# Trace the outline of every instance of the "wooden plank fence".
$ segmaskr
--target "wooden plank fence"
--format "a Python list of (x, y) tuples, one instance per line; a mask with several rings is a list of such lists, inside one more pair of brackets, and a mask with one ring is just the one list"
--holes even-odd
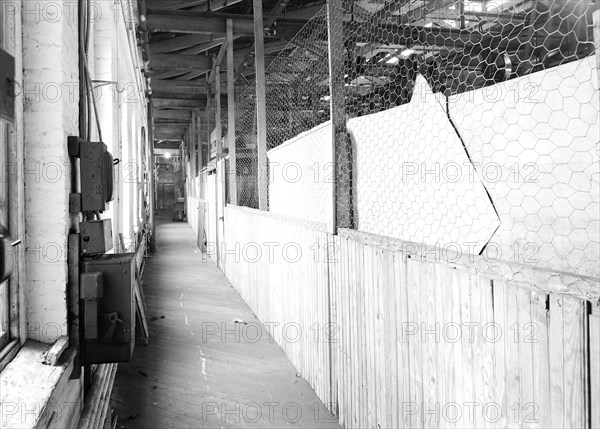
[[(225, 211), (225, 246), (236, 255), (225, 260), (225, 273), (262, 322), (279, 323), (273, 337), (322, 400), (337, 414), (342, 425), (347, 428), (426, 427), (504, 427), (527, 428), (567, 427), (597, 427), (600, 420), (600, 343), (597, 280), (560, 277), (565, 285), (584, 285), (566, 294), (554, 274), (515, 268), (521, 274), (509, 275), (505, 268), (482, 269), (481, 263), (454, 263), (424, 257), (356, 232), (326, 233), (323, 226), (298, 222), (250, 209), (228, 206)], [(522, 273), (534, 273), (525, 278)]]

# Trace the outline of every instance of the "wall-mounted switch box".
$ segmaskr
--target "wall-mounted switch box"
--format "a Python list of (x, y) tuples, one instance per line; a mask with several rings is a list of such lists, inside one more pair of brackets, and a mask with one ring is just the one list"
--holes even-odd
[(89, 142), (81, 139), (75, 136), (68, 136), (68, 152), (70, 157), (80, 157), (80, 186), (81, 190), (80, 203), (80, 209), (84, 212), (101, 212), (106, 210), (108, 204), (113, 198), (113, 157), (107, 150), (107, 146), (102, 142)]
[(84, 335), (85, 339), (94, 340), (98, 339), (98, 328), (99, 324), (98, 311), (98, 306), (100, 298), (102, 298), (104, 294), (103, 283), (103, 274), (100, 272), (90, 272), (86, 273), (82, 273), (80, 277), (80, 285), (81, 289), (80, 293), (80, 297), (83, 301)]
[(102, 297), (97, 300), (98, 322), (97, 338), (85, 338), (84, 345), (84, 364), (119, 362), (130, 361), (135, 343), (135, 297), (133, 290), (136, 273), (136, 263), (133, 252), (124, 254), (107, 254), (94, 257), (86, 257), (83, 261), (83, 272), (88, 273), (102, 273), (103, 291)]
[(15, 117), (15, 62), (14, 57), (0, 48), (0, 118), (9, 121), (14, 121)]
[(84, 255), (93, 255), (106, 253), (113, 248), (112, 225), (110, 218), (105, 220), (86, 221), (80, 223), (80, 228), (81, 250)]

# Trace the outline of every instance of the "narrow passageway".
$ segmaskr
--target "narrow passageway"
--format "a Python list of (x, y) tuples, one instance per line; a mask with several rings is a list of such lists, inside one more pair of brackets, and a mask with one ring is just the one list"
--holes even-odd
[(193, 232), (188, 224), (166, 222), (166, 218), (157, 226), (157, 252), (148, 260), (144, 275), (144, 288), (150, 327), (150, 341), (148, 345), (137, 344), (132, 361), (119, 366), (112, 397), (112, 405), (118, 409), (119, 427), (124, 428), (285, 427), (339, 427), (309, 385), (303, 380), (278, 346), (214, 263), (200, 253), (195, 244)]

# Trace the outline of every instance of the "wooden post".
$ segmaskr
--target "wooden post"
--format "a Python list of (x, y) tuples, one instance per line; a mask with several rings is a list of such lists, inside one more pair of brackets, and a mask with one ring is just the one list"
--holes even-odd
[(212, 149), (211, 134), (211, 95), (211, 91), (210, 86), (207, 91), (206, 117), (207, 145), (206, 164), (210, 163)]
[(221, 90), (220, 69), (220, 65), (216, 63), (215, 70), (215, 85), (216, 89), (215, 94), (215, 119), (216, 141), (216, 160), (217, 162), (221, 159), (222, 155), (222, 135), (221, 112)]
[(229, 179), (228, 177), (229, 188), (230, 204), (237, 205), (237, 167), (235, 117), (235, 97), (234, 74), (233, 27), (233, 21), (227, 18), (227, 42), (228, 46), (227, 53), (227, 84), (228, 106), (228, 137), (229, 159)]
[(201, 110), (197, 109), (196, 113), (197, 123), (196, 121), (197, 131), (198, 147), (197, 156), (198, 158), (197, 163), (198, 167), (199, 187), (199, 198), (204, 199), (204, 189), (202, 181), (202, 172), (204, 160), (204, 156), (203, 152), (204, 150), (202, 142), (203, 138), (202, 137), (202, 130), (201, 126), (202, 124), (200, 111)]
[(330, 232), (335, 233), (337, 228), (352, 228), (351, 191), (351, 171), (352, 161), (351, 146), (346, 132), (345, 111), (344, 62), (345, 52), (343, 32), (343, 10), (341, 2), (334, 0), (327, 0), (327, 9), (330, 88), (330, 103), (333, 134), (332, 148), (334, 168), (334, 182), (333, 209)]
[(190, 127), (190, 166), (191, 172), (190, 176), (192, 180), (192, 186), (193, 184), (193, 180), (197, 174), (197, 157), (196, 150), (197, 138), (196, 115), (196, 111), (192, 111), (192, 119)]
[(151, 230), (149, 244), (150, 252), (154, 252), (156, 248), (156, 238), (155, 217), (156, 205), (155, 172), (154, 141), (154, 127), (152, 115), (153, 107), (153, 103), (151, 99), (148, 104), (148, 109), (147, 113), (148, 117), (148, 130), (149, 158), (149, 166), (148, 170), (149, 178), (149, 190), (148, 194), (149, 200), (149, 221)]
[(265, 73), (264, 48), (264, 34), (262, 4), (262, 0), (253, 0), (254, 12), (255, 57), (256, 85), (256, 105), (257, 123), (258, 177), (259, 210), (268, 210), (268, 187), (266, 143), (267, 138), (266, 117), (266, 96)]
[(596, 53), (597, 69), (597, 76), (599, 86), (600, 84), (600, 9), (593, 12), (593, 30), (595, 46)]

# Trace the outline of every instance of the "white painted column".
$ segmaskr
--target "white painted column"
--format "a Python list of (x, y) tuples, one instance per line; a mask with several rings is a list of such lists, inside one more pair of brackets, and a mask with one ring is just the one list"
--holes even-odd
[[(36, 12), (26, 13), (22, 10), (23, 53), (24, 131), (25, 207), (26, 233), (24, 239), (27, 252), (26, 282), (21, 284), (27, 297), (27, 308), (28, 338), (52, 344), (60, 335), (67, 335), (67, 289), (68, 279), (67, 246), (69, 228), (77, 223), (77, 216), (70, 216), (68, 203), (71, 190), (70, 161), (67, 149), (67, 135), (79, 135), (78, 122), (78, 31), (77, 14), (73, 17), (65, 15), (56, 20), (40, 19)], [(37, 1), (35, 6), (42, 9), (47, 6), (56, 8), (57, 1)], [(56, 96), (45, 90), (54, 86), (64, 90)], [(66, 1), (59, 1), (57, 6), (63, 10), (72, 10)]]

